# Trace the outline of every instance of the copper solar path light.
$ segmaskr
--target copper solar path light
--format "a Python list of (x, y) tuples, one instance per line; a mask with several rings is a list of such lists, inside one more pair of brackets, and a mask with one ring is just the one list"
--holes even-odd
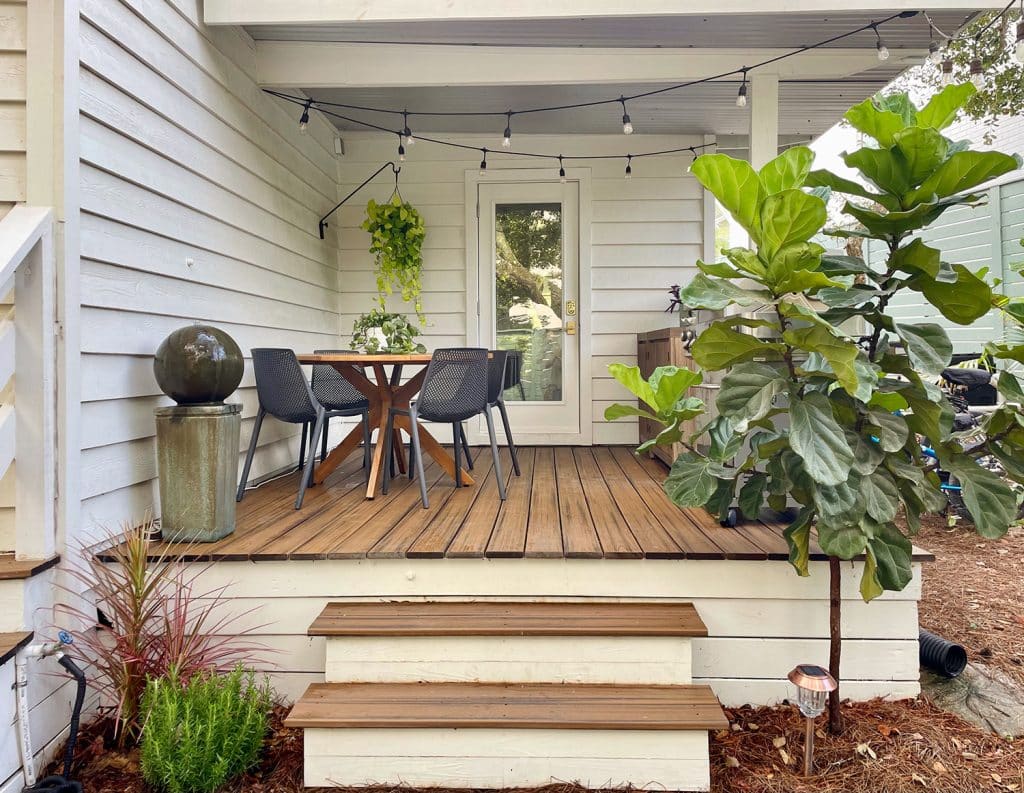
[(837, 682), (824, 668), (814, 665), (800, 664), (788, 674), (788, 679), (797, 687), (798, 693), (797, 705), (800, 711), (806, 718), (806, 727), (804, 751), (804, 774), (807, 778), (813, 774), (814, 728), (815, 719), (823, 713), (828, 693), (837, 688)]

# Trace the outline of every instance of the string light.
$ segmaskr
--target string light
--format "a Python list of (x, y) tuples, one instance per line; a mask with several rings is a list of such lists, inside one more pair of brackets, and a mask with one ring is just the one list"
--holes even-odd
[(506, 127), (503, 134), (502, 147), (506, 149), (510, 149), (512, 144), (511, 119), (512, 111), (508, 111), (506, 119)]
[(942, 62), (941, 71), (941, 85), (946, 86), (953, 84), (953, 61), (948, 58)]
[(410, 129), (408, 122), (408, 112), (403, 110), (403, 116), (404, 126), (401, 134), (405, 137), (405, 145), (410, 146), (414, 145), (415, 139)]
[(943, 58), (940, 44), (933, 39), (929, 44), (929, 53), (927, 57), (927, 60), (934, 65), (938, 65), (942, 63)]
[(970, 63), (970, 68), (969, 70), (971, 83), (977, 88), (983, 88), (985, 83), (985, 78), (982, 60), (978, 57), (974, 57)]
[(632, 170), (631, 165), (632, 155), (627, 153), (627, 162), (625, 168), (624, 179), (628, 180), (632, 178)]
[(401, 134), (397, 137), (399, 138), (398, 153), (398, 158), (400, 162), (404, 162), (406, 159), (406, 152), (405, 148), (403, 144), (403, 138)]
[(871, 27), (876, 36), (876, 46), (877, 56), (879, 61), (886, 61), (890, 57), (890, 53), (878, 31), (878, 27), (876, 23), (872, 22)]
[(312, 102), (312, 100), (307, 100), (304, 105), (302, 113), (299, 120), (299, 130), (300, 134), (307, 134), (308, 128), (308, 124), (310, 119), (309, 112)]
[(737, 94), (736, 103), (736, 107), (743, 108), (747, 106), (747, 67), (741, 68), (742, 74), (742, 81)]
[(479, 171), (480, 176), (485, 176), (487, 169), (487, 157), (488, 149), (483, 147), (482, 152), (483, 158), (480, 164)]
[(558, 155), (559, 167), (559, 177), (560, 183), (564, 184), (567, 180), (566, 173), (564, 168), (563, 157), (562, 155)]
[(622, 128), (623, 134), (628, 135), (632, 134), (634, 130), (631, 120), (626, 107), (626, 101), (625, 97), (620, 97), (618, 101), (621, 103), (623, 110), (622, 122), (623, 126)]

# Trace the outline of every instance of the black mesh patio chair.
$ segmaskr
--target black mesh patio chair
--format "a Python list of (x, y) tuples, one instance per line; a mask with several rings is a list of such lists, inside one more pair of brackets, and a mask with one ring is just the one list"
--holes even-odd
[[(311, 423), (313, 427), (295, 505), (296, 510), (301, 508), (305, 492), (309, 486), (315, 461), (317, 443), (325, 429), (327, 417), (360, 415), (359, 411), (329, 411), (316, 398), (293, 351), (281, 348), (255, 348), (251, 351), (259, 401), (259, 407), (236, 496), (238, 502), (243, 498), (264, 417), (269, 414), (281, 421), (296, 424)], [(365, 445), (370, 446), (370, 432), (367, 409), (361, 411)]]
[[(506, 497), (492, 417), (488, 407), (488, 350), (481, 348), (448, 348), (435, 351), (429, 364), (417, 399), (411, 402), (408, 409), (390, 408), (384, 447), (389, 449), (392, 442), (394, 415), (409, 415), (411, 426), (411, 442), (423, 507), (429, 507), (419, 435), (419, 420), (450, 424), (452, 428), (456, 487), (461, 487), (462, 445), (460, 441), (460, 427), (462, 422), (483, 413), (488, 427), (495, 474), (501, 501)], [(387, 494), (390, 482), (390, 469), (385, 465), (382, 492)]]
[[(517, 477), (521, 475), (516, 449), (504, 400), (504, 391), (509, 388), (507, 370), (513, 359), (512, 355), (509, 351), (501, 350), (492, 350), (488, 365), (488, 410), (498, 408), (501, 417), (505, 434), (512, 460), (514, 472)], [(468, 441), (465, 431), (464, 425), (460, 423), (459, 428), (460, 439), (471, 470), (473, 466)]]
[[(325, 419), (322, 436), (321, 461), (327, 456), (329, 421), (332, 416), (338, 415), (359, 416), (369, 411), (369, 402), (336, 368), (328, 364), (321, 364), (312, 366), (311, 387), (314, 395), (328, 413)], [(352, 354), (352, 350), (335, 350), (321, 349), (314, 350), (314, 354)], [(371, 450), (370, 444), (364, 444), (364, 466), (368, 468), (370, 464)], [(304, 425), (302, 455), (304, 455), (305, 429), (308, 425)]]

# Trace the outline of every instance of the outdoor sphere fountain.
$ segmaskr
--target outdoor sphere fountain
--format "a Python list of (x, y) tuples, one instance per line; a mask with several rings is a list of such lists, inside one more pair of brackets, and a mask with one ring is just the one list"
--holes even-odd
[(244, 368), (242, 352), (230, 335), (218, 328), (198, 323), (174, 330), (160, 345), (154, 357), (154, 375), (161, 390), (175, 401), (176, 405), (155, 409), (161, 512), (161, 532), (165, 540), (192, 542), (212, 542), (232, 533), (235, 527), (235, 504), (234, 493), (238, 472), (241, 404), (224, 404), (240, 383)]

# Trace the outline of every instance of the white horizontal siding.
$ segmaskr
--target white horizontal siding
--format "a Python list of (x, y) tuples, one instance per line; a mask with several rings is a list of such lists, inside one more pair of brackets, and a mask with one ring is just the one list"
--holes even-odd
[[(83, 0), (81, 28), (81, 264), (83, 405), (82, 460), (83, 519), (88, 525), (116, 525), (156, 506), (153, 408), (170, 402), (159, 393), (152, 371), (152, 356), (162, 339), (174, 329), (198, 321), (217, 325), (232, 335), (246, 354), (253, 346), (287, 346), (300, 350), (336, 346), (338, 330), (338, 253), (333, 234), (321, 242), (316, 220), (337, 200), (337, 175), (332, 130), (321, 118), (313, 121), (308, 136), (299, 136), (294, 109), (265, 95), (252, 78), (255, 63), (251, 38), (238, 29), (211, 30), (202, 25), (199, 0)], [(264, 430), (254, 474), (278, 468), (294, 458), (298, 428), (271, 423)], [(257, 403), (249, 365), (235, 401), (243, 403), (242, 451), (247, 443)]]
[(0, 0), (0, 219), (6, 214), (13, 204), (26, 199), (26, 60), (27, 8), (25, 0)]
[[(603, 408), (615, 399), (629, 399), (629, 395), (607, 376), (607, 364), (617, 361), (636, 363), (636, 333), (672, 324), (672, 318), (664, 313), (669, 285), (686, 282), (693, 274), (703, 246), (703, 192), (687, 171), (691, 157), (683, 156), (633, 161), (633, 179), (623, 180), (623, 160), (574, 161), (571, 166), (590, 170), (592, 182), (591, 279), (580, 290), (590, 289), (592, 317), (581, 317), (581, 332), (591, 334), (593, 402), (581, 412), (593, 421), (594, 443), (635, 443), (637, 438), (636, 422), (604, 423)], [(478, 169), (479, 155), (422, 142), (408, 148), (400, 182), (401, 195), (420, 210), (428, 227), (424, 247), (423, 305), (429, 321), (424, 331), (427, 347), (466, 343), (466, 246), (465, 173)], [(368, 199), (387, 200), (394, 184), (385, 172), (341, 209), (333, 221), (339, 225), (344, 290), (341, 297), (342, 331), (347, 341), (353, 319), (373, 305), (376, 292), (368, 235), (360, 229)], [(341, 163), (341, 195), (346, 194), (383, 163), (396, 157), (396, 138), (380, 134), (346, 133), (346, 154)], [(598, 154), (624, 153), (622, 136), (520, 136), (515, 141), (522, 150)], [(499, 150), (488, 157), (489, 171), (533, 169), (541, 180), (558, 179), (549, 161), (503, 156)], [(695, 138), (633, 135), (628, 144), (635, 151), (675, 148), (704, 142)], [(484, 146), (494, 145), (494, 139), (477, 135), (456, 135), (452, 138)], [(396, 298), (388, 304), (395, 311), (409, 310)]]

